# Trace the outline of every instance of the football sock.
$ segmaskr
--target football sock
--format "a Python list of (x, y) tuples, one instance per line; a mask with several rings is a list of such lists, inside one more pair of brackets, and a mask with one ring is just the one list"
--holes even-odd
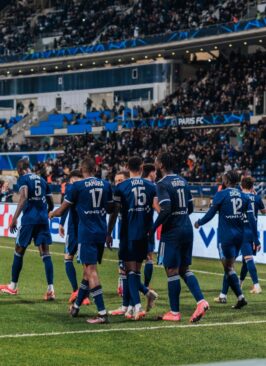
[(74, 266), (73, 261), (72, 259), (69, 259), (65, 260), (65, 268), (67, 276), (72, 287), (74, 293), (78, 288), (78, 285), (76, 275), (76, 271)]
[(243, 295), (240, 287), (240, 283), (237, 275), (235, 271), (229, 271), (228, 276), (228, 282), (231, 288), (235, 294), (238, 298)]
[(87, 280), (83, 279), (81, 282), (80, 287), (78, 291), (78, 294), (74, 304), (75, 306), (75, 307), (79, 308), (81, 305), (83, 301), (87, 296), (88, 298), (89, 292), (89, 282)]
[(254, 260), (253, 258), (249, 258), (251, 259), (247, 259), (246, 262), (247, 268), (251, 278), (254, 285), (259, 283), (258, 279), (257, 270), (255, 265)]
[(247, 264), (245, 260), (243, 258), (242, 265), (240, 275), (240, 280), (242, 283), (245, 279), (248, 272)]
[(99, 314), (101, 315), (105, 315), (106, 313), (105, 305), (104, 304), (103, 295), (102, 286), (100, 285), (95, 287), (90, 291), (93, 298)]
[(23, 263), (23, 255), (20, 254), (15, 252), (14, 255), (13, 263), (12, 268), (12, 282), (16, 284), (18, 281), (21, 269), (22, 269)]
[(149, 290), (141, 281), (141, 274), (140, 272), (136, 272), (136, 274), (138, 277), (139, 287), (139, 291), (145, 295), (149, 292)]
[(153, 262), (154, 261), (150, 260), (148, 261), (147, 261), (144, 267), (144, 284), (147, 288), (148, 287), (151, 281), (152, 276), (153, 272)]
[(136, 304), (140, 304), (140, 297), (139, 292), (140, 282), (140, 278), (134, 271), (130, 271), (128, 275), (128, 283), (130, 295), (130, 297), (132, 301), (132, 305), (135, 306)]
[(189, 289), (191, 293), (194, 297), (196, 301), (197, 302), (198, 302), (204, 299), (204, 297), (200, 288), (198, 281), (193, 272), (189, 271), (187, 271), (182, 277), (184, 281)]
[(123, 297), (122, 295), (123, 302), (123, 306), (128, 307), (130, 302), (130, 296), (128, 282), (127, 275), (121, 275), (122, 280), (123, 284)]
[(228, 280), (226, 275), (224, 273), (223, 280), (221, 294), (226, 295), (227, 295), (229, 289), (229, 285)]
[(181, 290), (180, 277), (179, 275), (168, 276), (168, 294), (170, 306), (171, 311), (176, 313), (179, 312), (179, 302), (180, 294)]
[(43, 255), (42, 258), (44, 264), (46, 277), (48, 285), (52, 285), (53, 283), (53, 265), (52, 260), (50, 255)]

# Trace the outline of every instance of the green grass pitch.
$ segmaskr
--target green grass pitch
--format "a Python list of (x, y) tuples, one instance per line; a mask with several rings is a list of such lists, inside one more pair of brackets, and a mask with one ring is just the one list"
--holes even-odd
[[(68, 306), (67, 302), (71, 289), (65, 274), (63, 256), (63, 245), (52, 245), (57, 301), (48, 303), (42, 301), (46, 286), (43, 264), (32, 245), (24, 258), (24, 265), (19, 284), (20, 295), (13, 297), (4, 294), (0, 296), (0, 365), (50, 365), (98, 365), (131, 366), (146, 365), (179, 365), (228, 360), (258, 358), (266, 358), (266, 290), (261, 295), (249, 295), (251, 283), (249, 277), (243, 286), (249, 305), (240, 311), (232, 310), (231, 305), (235, 304), (235, 297), (230, 293), (227, 305), (214, 304), (213, 298), (218, 295), (221, 283), (221, 265), (218, 261), (194, 258), (193, 267), (206, 297), (210, 304), (211, 309), (198, 325), (189, 325), (189, 318), (196, 304), (185, 286), (182, 282), (181, 306), (182, 320), (179, 324), (168, 323), (156, 320), (157, 316), (168, 310), (167, 289), (166, 277), (163, 268), (155, 267), (152, 286), (159, 294), (157, 305), (141, 322), (127, 321), (121, 317), (112, 318), (109, 325), (87, 325), (86, 318), (95, 314), (96, 310), (94, 305), (82, 308), (78, 319), (72, 319), (68, 314)], [(120, 306), (121, 299), (116, 295), (117, 275), (117, 251), (106, 251), (104, 263), (100, 266), (100, 275), (104, 291), (106, 305), (109, 310)], [(4, 238), (0, 238), (0, 283), (9, 283), (13, 254), (14, 240)], [(257, 265), (262, 288), (266, 289), (266, 265)], [(76, 265), (78, 275), (81, 279), (81, 267)], [(22, 334), (34, 334), (34, 336), (21, 337)]]

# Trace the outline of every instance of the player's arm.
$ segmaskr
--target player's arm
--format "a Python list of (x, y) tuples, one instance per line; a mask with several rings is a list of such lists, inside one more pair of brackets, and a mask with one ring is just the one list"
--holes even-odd
[(49, 212), (49, 218), (52, 219), (55, 217), (60, 217), (67, 211), (68, 211), (72, 203), (68, 202), (69, 201), (64, 200), (60, 207), (53, 211)]
[(109, 193), (108, 191), (108, 197), (109, 201), (108, 204), (110, 205), (110, 209), (108, 213), (110, 213), (107, 230), (106, 244), (109, 249), (113, 248), (112, 247), (113, 242), (112, 233), (120, 210), (121, 204), (120, 205), (121, 199), (119, 189), (115, 189), (113, 194), (112, 190), (110, 185)]
[(14, 215), (12, 219), (11, 223), (9, 227), (10, 232), (12, 233), (16, 232), (17, 228), (17, 220), (21, 213), (27, 200), (28, 196), (28, 187), (25, 185), (20, 188), (20, 195), (18, 204)]
[(157, 192), (159, 209), (160, 209), (158, 216), (153, 226), (153, 234), (157, 229), (158, 227), (166, 222), (168, 218), (171, 214), (171, 200), (167, 189), (165, 185), (161, 183), (160, 183), (158, 184), (157, 185)]
[(156, 197), (158, 196), (154, 197), (153, 202), (153, 208), (158, 214), (160, 211), (160, 206), (158, 201), (158, 197)]
[(65, 211), (61, 217), (59, 225), (59, 234), (63, 239), (65, 235), (65, 231), (64, 227), (68, 213), (69, 213), (69, 209)]
[(54, 207), (54, 205), (53, 196), (51, 195), (47, 195), (46, 198), (47, 203), (48, 207), (48, 213), (52, 211), (53, 211)]
[(215, 215), (219, 209), (221, 200), (221, 196), (219, 191), (215, 196), (214, 198), (211, 206), (205, 215), (194, 224), (195, 228), (197, 228), (197, 229), (201, 226), (207, 223), (212, 220), (212, 219)]

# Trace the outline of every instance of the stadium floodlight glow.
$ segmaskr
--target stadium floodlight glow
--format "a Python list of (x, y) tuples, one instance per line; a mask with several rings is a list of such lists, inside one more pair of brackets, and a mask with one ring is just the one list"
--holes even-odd
[(95, 61), (91, 64), (95, 65), (97, 63)]
[(245, 40), (244, 45), (247, 45), (247, 42)]
[(71, 68), (71, 65), (69, 64), (66, 66), (69, 68)]
[(34, 72), (34, 69), (33, 68), (29, 71)]
[(130, 59), (133, 61), (136, 59), (133, 57)]
[(216, 46), (213, 48), (216, 50), (219, 48)]
[(159, 52), (158, 57), (162, 57), (162, 53), (161, 55)]
[(107, 65), (109, 61), (107, 60), (105, 60), (105, 62)]
[(10, 74), (10, 71), (7, 71), (7, 74)]
[(200, 48), (200, 51), (203, 52), (205, 50), (202, 48)]
[(232, 46), (232, 44), (229, 44), (230, 49)]
[(82, 65), (84, 64), (80, 63), (80, 67), (84, 66)]
[(147, 59), (148, 57), (146, 54), (144, 58)]
[(81, 20), (84, 22), (87, 20), (84, 18)]
[(259, 43), (262, 43), (264, 41), (261, 39), (260, 38)]
[(55, 69), (58, 69), (58, 66), (55, 66)]
[(22, 73), (22, 70), (19, 70), (19, 73)]
[(172, 52), (173, 57), (175, 54), (175, 52)]
[(43, 67), (43, 71), (46, 71), (46, 67)]
[(122, 60), (123, 59), (118, 59), (118, 62), (121, 62)]
[(186, 50), (186, 53), (189, 54), (191, 52), (188, 50)]

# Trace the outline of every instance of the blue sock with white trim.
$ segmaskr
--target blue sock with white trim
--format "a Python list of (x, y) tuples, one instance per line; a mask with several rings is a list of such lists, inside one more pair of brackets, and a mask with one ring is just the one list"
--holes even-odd
[(67, 276), (72, 287), (74, 293), (78, 288), (78, 286), (76, 274), (76, 270), (73, 263), (73, 259), (68, 259), (66, 260), (65, 261), (65, 268)]
[(123, 298), (122, 296), (123, 302), (123, 306), (128, 307), (130, 303), (130, 296), (128, 282), (127, 275), (122, 274), (121, 277), (123, 285)]
[(189, 289), (194, 298), (195, 298), (196, 302), (198, 302), (204, 299), (204, 297), (200, 288), (198, 281), (196, 277), (192, 271), (187, 271), (182, 277), (184, 281)]
[(251, 258), (246, 260), (247, 268), (251, 278), (254, 285), (259, 283), (258, 279), (257, 270), (255, 265), (254, 260), (255, 259)]
[(226, 295), (228, 294), (229, 286), (228, 279), (226, 275), (224, 273), (223, 280), (221, 294)]
[(19, 278), (20, 273), (23, 265), (23, 255), (15, 252), (12, 266), (12, 282), (17, 283)]
[(44, 264), (46, 277), (48, 285), (53, 285), (53, 275), (54, 277), (53, 269), (53, 265), (51, 257), (51, 255), (43, 255), (42, 258)]
[(228, 281), (231, 288), (237, 297), (243, 296), (238, 277), (235, 271), (231, 270), (233, 271), (229, 271), (228, 276)]
[(179, 275), (168, 276), (168, 294), (170, 306), (171, 311), (177, 313), (179, 312), (179, 302), (180, 294), (181, 290), (180, 277)]
[(151, 281), (152, 276), (153, 272), (153, 262), (152, 260), (148, 260), (145, 264), (144, 269), (144, 284), (147, 288), (148, 287)]
[(140, 279), (138, 275), (134, 271), (130, 271), (128, 274), (128, 283), (129, 287), (130, 297), (132, 301), (133, 306), (140, 304), (140, 300), (139, 289), (140, 285), (139, 280)]
[(142, 294), (143, 292), (144, 297), (149, 291), (149, 290), (141, 281), (141, 274), (140, 272), (136, 272), (136, 274), (138, 277), (139, 286), (139, 290)]
[(89, 282), (87, 280), (83, 279), (81, 282), (78, 292), (78, 294), (74, 304), (75, 306), (75, 307), (79, 308), (82, 304), (83, 300), (87, 297), (88, 297), (89, 293)]
[(95, 287), (90, 291), (93, 298), (99, 314), (101, 315), (105, 315), (106, 313), (105, 305), (104, 304), (103, 295), (102, 286), (100, 285)]
[(247, 264), (245, 260), (243, 258), (242, 265), (240, 273), (240, 280), (242, 283), (245, 279), (248, 272)]

